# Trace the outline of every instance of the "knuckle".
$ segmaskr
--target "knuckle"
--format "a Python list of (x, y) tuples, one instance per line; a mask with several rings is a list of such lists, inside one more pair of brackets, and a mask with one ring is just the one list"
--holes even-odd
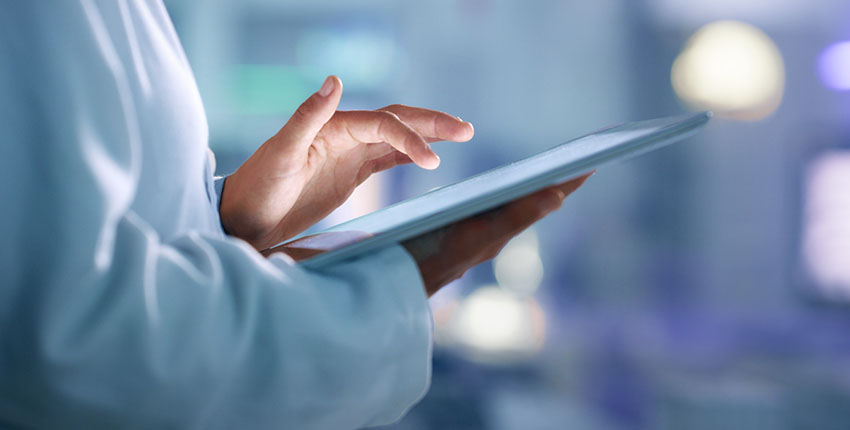
[(543, 214), (549, 212), (542, 207), (551, 208), (556, 208), (560, 206), (563, 200), (562, 196), (563, 194), (556, 190), (551, 190), (545, 193), (540, 196), (540, 205), (538, 205), (537, 213)]
[(529, 208), (529, 205), (518, 205), (514, 207), (513, 206), (505, 218), (511, 229), (516, 228), (526, 223), (527, 220), (537, 215), (539, 209), (533, 206)]
[(409, 130), (405, 130), (402, 142), (402, 147), (407, 151), (415, 151), (418, 149), (412, 149), (422, 145), (422, 139), (417, 135), (413, 132)]
[(379, 133), (384, 134), (387, 130), (394, 118), (389, 112), (381, 111), (377, 111), (372, 114), (377, 117), (378, 121), (378, 127)]
[(400, 118), (395, 113), (387, 111), (379, 111), (378, 114), (380, 116), (383, 121), (400, 122)]
[(309, 118), (315, 110), (315, 102), (312, 96), (304, 101), (297, 109), (293, 115), (294, 118), (298, 120), (305, 120)]

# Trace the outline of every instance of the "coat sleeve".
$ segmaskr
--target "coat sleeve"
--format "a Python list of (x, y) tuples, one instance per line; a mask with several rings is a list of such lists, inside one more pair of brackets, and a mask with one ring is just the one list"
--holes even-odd
[(240, 239), (192, 232), (166, 244), (130, 207), (138, 183), (140, 139), (127, 79), (91, 0), (73, 2), (4, 2), (0, 20), (0, 282), (0, 427), (53, 428), (352, 428), (393, 422), (424, 394), (430, 378), (431, 323), (425, 295), (414, 261), (398, 246), (318, 272), (304, 271), (282, 255), (265, 259)]

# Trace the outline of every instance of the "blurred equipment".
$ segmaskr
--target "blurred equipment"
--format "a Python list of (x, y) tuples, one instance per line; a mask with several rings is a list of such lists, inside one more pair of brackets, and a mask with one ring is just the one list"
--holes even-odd
[(785, 70), (782, 56), (773, 41), (759, 29), (746, 23), (734, 21), (717, 21), (704, 26), (689, 39), (685, 48), (674, 62), (671, 74), (672, 85), (679, 98), (698, 110), (712, 110), (720, 116), (751, 121), (765, 118), (777, 109), (782, 99), (785, 83)]
[(804, 262), (806, 267), (821, 293), (832, 299), (850, 300), (850, 191), (850, 150), (836, 150), (826, 151), (811, 162), (806, 179), (802, 247)]

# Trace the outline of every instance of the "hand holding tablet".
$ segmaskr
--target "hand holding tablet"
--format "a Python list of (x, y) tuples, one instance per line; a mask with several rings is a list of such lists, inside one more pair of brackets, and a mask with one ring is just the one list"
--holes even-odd
[(568, 142), (517, 162), (497, 168), (333, 227), (319, 234), (298, 239), (268, 250), (263, 253), (285, 252), (307, 268), (321, 268), (342, 260), (353, 258), (391, 244), (402, 244), (416, 261), (429, 296), (470, 268), (495, 256), (510, 239), (549, 213), (559, 208), (563, 199), (577, 189), (598, 167), (612, 162), (624, 160), (681, 140), (693, 134), (709, 120), (711, 113), (704, 113), (629, 123), (605, 129)]
[[(406, 240), (402, 244), (417, 263), (429, 298), (443, 286), (460, 277), (470, 268), (495, 257), (509, 240), (550, 213), (560, 208), (563, 200), (582, 185), (595, 171), (518, 199), (503, 206)], [(305, 260), (325, 252), (335, 250), (371, 237), (369, 233), (358, 231), (331, 231), (301, 238), (262, 252), (265, 256), (282, 251), (297, 261)]]
[(581, 186), (595, 171), (558, 185), (553, 186), (526, 196), (495, 209), (460, 221), (408, 240), (402, 243), (418, 264), (428, 298), (449, 282), (461, 277), (470, 268), (495, 257), (507, 243), (511, 239), (550, 213), (560, 208), (564, 199)]

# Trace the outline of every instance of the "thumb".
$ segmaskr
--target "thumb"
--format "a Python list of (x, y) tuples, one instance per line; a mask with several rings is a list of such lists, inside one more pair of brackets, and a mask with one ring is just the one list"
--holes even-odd
[(286, 137), (285, 141), (295, 143), (297, 147), (307, 146), (312, 143), (314, 138), (321, 129), (331, 118), (335, 112), (340, 100), (342, 92), (342, 81), (337, 77), (332, 75), (327, 77), (320, 89), (301, 104), (279, 133)]

